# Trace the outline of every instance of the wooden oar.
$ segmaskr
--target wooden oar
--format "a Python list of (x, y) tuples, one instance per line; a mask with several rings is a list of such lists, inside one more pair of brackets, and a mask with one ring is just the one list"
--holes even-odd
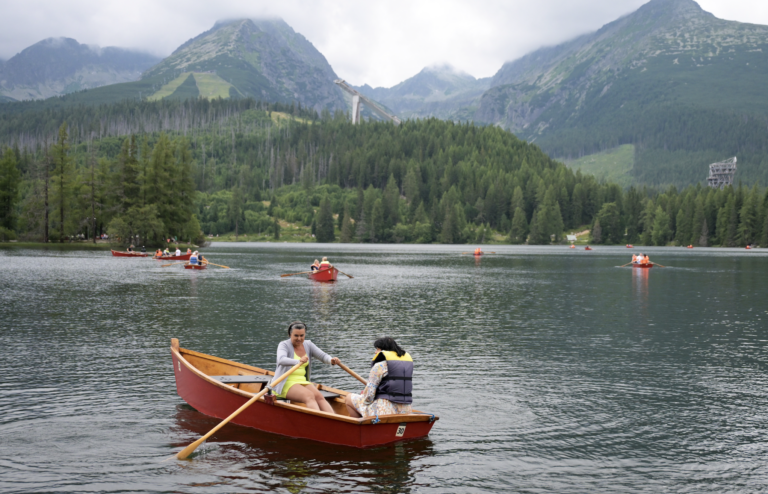
[(166, 267), (174, 265), (185, 264), (185, 262), (174, 262), (176, 263), (172, 263), (161, 265), (161, 267)]
[(216, 266), (228, 269), (231, 269), (227, 266), (221, 265), (213, 263), (206, 261), (206, 264), (210, 264)]
[[(175, 456), (179, 459), (185, 459), (201, 444), (222, 427), (263, 396), (269, 391), (270, 387), (265, 387), (265, 389), (255, 395), (248, 401), (220, 423), (205, 435), (185, 448)], [(281, 382), (300, 367), (304, 363), (300, 362), (288, 371), (277, 379), (271, 382), (269, 386), (273, 386)]]
[(651, 263), (655, 266), (658, 266), (664, 268), (665, 268), (667, 267), (658, 263)]
[(338, 271), (339, 273), (344, 275), (351, 279), (353, 279), (353, 276), (352, 276), (340, 271)]
[(628, 263), (624, 265), (618, 267), (622, 268), (625, 267), (633, 263), (631, 262)]
[[(496, 254), (495, 250), (490, 252), (484, 252), (480, 253), (483, 255), (488, 254)], [(474, 255), (476, 253), (472, 252), (462, 252), (462, 255), (466, 254), (470, 254)]]
[(305, 272), (301, 272), (289, 274), (283, 274), (279, 276), (284, 277), (285, 277), (297, 275), (302, 274), (310, 274), (314, 272), (312, 271), (309, 271)]
[(354, 377), (364, 384), (368, 385), (367, 384), (367, 381), (360, 376), (345, 365), (340, 362), (337, 365)]

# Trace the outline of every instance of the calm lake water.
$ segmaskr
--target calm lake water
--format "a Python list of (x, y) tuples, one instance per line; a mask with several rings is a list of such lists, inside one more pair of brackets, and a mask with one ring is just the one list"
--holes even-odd
[[(632, 250), (597, 246), (592, 252), (558, 247), (485, 246), (496, 252), (479, 260), (460, 253), (476, 246), (224, 244), (204, 250), (211, 261), (233, 268), (191, 272), (147, 259), (113, 259), (108, 252), (0, 248), (0, 492), (435, 492), (752, 492), (768, 490), (768, 345), (768, 250), (642, 248), (666, 267), (644, 270), (616, 267), (628, 261)], [(356, 450), (276, 436), (233, 425), (226, 426), (189, 461), (163, 461), (219, 422), (189, 408), (176, 394), (169, 350), (170, 338), (178, 337), (183, 347), (274, 370), (276, 346), (294, 318), (309, 323), (308, 338), (362, 374), (366, 371), (376, 336), (393, 335), (415, 358), (414, 406), (441, 416), (428, 439), (369, 450)], [(336, 284), (315, 283), (302, 276), (279, 278), (280, 274), (302, 271), (323, 254), (354, 280), (341, 276)], [(338, 368), (318, 364), (314, 380), (349, 390), (360, 390), (360, 384)]]

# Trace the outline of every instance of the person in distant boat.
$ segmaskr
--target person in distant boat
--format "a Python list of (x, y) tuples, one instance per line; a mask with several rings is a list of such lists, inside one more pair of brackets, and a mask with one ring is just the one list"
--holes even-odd
[(133, 246), (135, 245), (130, 245), (127, 249), (128, 252), (134, 252), (135, 247)]
[(314, 263), (310, 266), (310, 270), (314, 272), (320, 269), (320, 264), (319, 260), (315, 259)]
[(166, 256), (170, 256), (170, 252), (168, 248), (169, 247), (166, 247), (163, 252), (163, 255)]
[(159, 248), (158, 248), (155, 253), (154, 256), (159, 258), (163, 256), (162, 250)]
[(188, 247), (186, 254), (189, 255), (192, 253), (191, 249), (189, 248)]
[(304, 364), (287, 377), (283, 382), (276, 384), (273, 388), (278, 397), (303, 403), (310, 409), (319, 410), (330, 413), (335, 413), (332, 408), (319, 391), (310, 381), (312, 360), (317, 359), (326, 364), (334, 365), (339, 364), (340, 360), (325, 353), (309, 340), (305, 339), (307, 328), (305, 324), (299, 321), (294, 321), (288, 325), (289, 339), (280, 342), (277, 349), (277, 364), (274, 376), (280, 376), (299, 363)]
[(141, 252), (144, 253), (146, 253), (146, 249), (145, 246), (142, 246), (141, 248)]
[(175, 256), (181, 256), (181, 251), (178, 247), (178, 245), (175, 252)]
[(196, 251), (194, 252), (193, 252), (189, 260), (189, 263), (192, 265), (196, 265), (198, 262), (198, 252)]
[(198, 260), (200, 265), (204, 265), (208, 264), (208, 262), (204, 257), (202, 254), (199, 254)]
[(481, 248), (476, 248), (474, 252), (474, 255), (482, 255), (482, 253)]
[(394, 414), (403, 414), (412, 413), (412, 390), (413, 360), (407, 352), (397, 345), (396, 341), (390, 337), (382, 337), (373, 342), (376, 352), (373, 358), (367, 384), (361, 394), (348, 394), (345, 400), (350, 417), (356, 418)]
[(632, 263), (636, 264), (640, 262), (641, 255), (637, 254), (633, 254), (632, 259)]
[(327, 258), (328, 257), (323, 257), (321, 263), (320, 261), (319, 268), (322, 269), (327, 269), (331, 267), (331, 265)]

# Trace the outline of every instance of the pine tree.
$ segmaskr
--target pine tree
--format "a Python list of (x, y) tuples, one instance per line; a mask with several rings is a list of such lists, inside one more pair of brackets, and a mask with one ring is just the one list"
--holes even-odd
[(521, 207), (517, 207), (512, 220), (512, 224), (509, 236), (509, 242), (513, 244), (521, 244), (525, 243), (527, 235), (528, 225), (526, 220), (525, 213)]
[(241, 187), (238, 186), (233, 188), (228, 207), (228, 214), (230, 222), (235, 224), (235, 238), (238, 240), (240, 219), (243, 213), (243, 199)]
[(670, 217), (663, 209), (661, 205), (659, 205), (654, 215), (654, 221), (652, 237), (654, 245), (661, 246), (666, 245), (671, 238), (672, 232), (670, 225)]
[(332, 216), (331, 204), (328, 196), (324, 196), (320, 203), (320, 206), (316, 222), (316, 236), (317, 242), (324, 243), (329, 243), (335, 241), (333, 214)]
[[(621, 226), (621, 220), (619, 210), (615, 202), (604, 203), (597, 217), (597, 221), (601, 227), (601, 238), (603, 244), (619, 244), (623, 239), (623, 233)], [(601, 243), (596, 241), (593, 233), (593, 243)]]
[(596, 218), (594, 223), (592, 227), (591, 234), (592, 242), (596, 244), (602, 243), (602, 229), (599, 218)]
[(64, 242), (64, 238), (69, 232), (69, 226), (66, 222), (66, 213), (69, 211), (72, 193), (73, 179), (72, 160), (69, 154), (70, 147), (66, 122), (60, 126), (56, 144), (51, 147), (51, 155), (53, 167), (52, 180), (52, 189), (54, 193), (54, 200), (58, 214), (57, 234), (60, 242)]
[(345, 207), (342, 224), (341, 231), (341, 236), (340, 241), (343, 243), (349, 243), (353, 241), (354, 237), (354, 227), (349, 213), (349, 209)]
[(19, 187), (21, 183), (21, 174), (18, 169), (16, 155), (11, 148), (6, 148), (0, 160), (0, 227), (12, 232), (16, 230), (17, 224), (17, 216), (16, 208), (19, 198)]

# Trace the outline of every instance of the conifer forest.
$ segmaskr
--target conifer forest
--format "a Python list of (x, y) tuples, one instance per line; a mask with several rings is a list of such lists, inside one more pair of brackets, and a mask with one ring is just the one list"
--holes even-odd
[(0, 116), (0, 239), (61, 242), (107, 235), (115, 242), (159, 246), (171, 239), (199, 244), (211, 236), (232, 233), (258, 239), (278, 239), (286, 226), (305, 230), (306, 241), (392, 243), (483, 243), (544, 244), (565, 242), (565, 233), (590, 231), (592, 243), (615, 244), (724, 246), (768, 245), (768, 194), (764, 189), (739, 185), (719, 190), (703, 186), (627, 189), (573, 171), (532, 145), (497, 127), (428, 119), (393, 124), (371, 121), (353, 126), (344, 113), (316, 112), (296, 104), (262, 103), (251, 99), (123, 102), (119, 104), (57, 108), (54, 103), (20, 105)]

